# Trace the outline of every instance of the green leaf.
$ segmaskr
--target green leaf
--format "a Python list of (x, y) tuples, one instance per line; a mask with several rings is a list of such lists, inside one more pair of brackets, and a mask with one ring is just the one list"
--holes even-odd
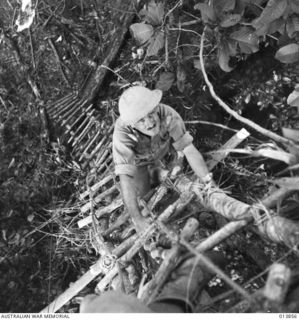
[(258, 36), (264, 36), (270, 32), (268, 32), (269, 28), (269, 25), (263, 25), (263, 26), (257, 29), (256, 28), (255, 34)]
[(293, 141), (299, 142), (299, 130), (294, 129), (286, 128), (283, 127), (282, 130), (283, 136), (288, 139), (295, 140)]
[(278, 60), (283, 63), (291, 63), (298, 62), (299, 60), (299, 45), (294, 43), (290, 44), (289, 44), (281, 48), (276, 52), (275, 57)]
[(291, 16), (287, 21), (286, 28), (288, 36), (291, 38), (293, 37), (295, 32), (299, 31), (299, 17), (297, 16)]
[(288, 96), (287, 101), (287, 103), (291, 106), (299, 107), (299, 90), (296, 90), (296, 89)]
[(163, 90), (161, 91), (166, 91), (170, 89), (175, 79), (175, 77), (174, 73), (170, 72), (163, 72), (162, 74), (161, 72), (159, 79), (156, 84), (155, 88), (158, 89)]
[(221, 16), (223, 13), (232, 11), (235, 7), (236, 0), (212, 0), (212, 5), (215, 11), (217, 16)]
[(224, 28), (227, 28), (235, 25), (240, 22), (242, 16), (239, 14), (226, 14), (220, 23), (220, 26)]
[(261, 28), (275, 20), (281, 17), (283, 14), (288, 5), (287, 0), (269, 0), (266, 6), (261, 14), (258, 18), (253, 21), (252, 25), (257, 29)]
[(221, 69), (226, 72), (229, 72), (233, 70), (234, 69), (229, 66), (229, 60), (230, 60), (228, 44), (224, 42), (223, 42), (218, 49), (218, 63)]
[(161, 2), (157, 3), (153, 0), (149, 2), (148, 5), (143, 8), (139, 13), (143, 18), (145, 21), (153, 25), (153, 26), (157, 26), (162, 24), (164, 15), (164, 4)]
[(151, 56), (156, 55), (158, 54), (159, 50), (163, 48), (165, 44), (165, 36), (163, 31), (160, 30), (150, 39), (148, 48), (147, 49), (147, 56)]
[(285, 30), (285, 21), (282, 17), (271, 22), (269, 26), (268, 33), (271, 34), (276, 33), (274, 32), (279, 32), (280, 34), (284, 34)]
[(148, 24), (142, 23), (135, 23), (130, 26), (130, 30), (132, 34), (132, 35), (138, 43), (140, 45), (141, 45), (148, 41), (153, 36), (154, 32), (154, 30), (152, 26)]
[(291, 8), (294, 13), (299, 14), (299, 4), (298, 0), (290, 0), (290, 4)]
[(232, 56), (236, 56), (237, 54), (237, 42), (232, 40), (228, 40), (229, 55)]
[(238, 41), (241, 51), (245, 53), (253, 53), (258, 51), (259, 50), (258, 41), (258, 37), (252, 29), (253, 28), (247, 27), (242, 27), (242, 28), (232, 33), (230, 36), (231, 39)]
[(213, 7), (203, 3), (199, 3), (194, 6), (194, 9), (200, 10), (201, 11), (201, 15), (204, 22), (204, 23), (215, 22), (216, 20), (216, 16)]

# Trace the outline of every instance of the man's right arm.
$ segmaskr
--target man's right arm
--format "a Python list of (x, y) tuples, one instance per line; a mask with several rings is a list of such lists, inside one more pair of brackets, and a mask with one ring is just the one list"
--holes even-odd
[(145, 230), (148, 226), (147, 220), (141, 215), (140, 209), (138, 203), (136, 189), (133, 178), (131, 176), (124, 174), (120, 174), (119, 176), (122, 195), (123, 200), (126, 207), (130, 215), (138, 233), (140, 233)]

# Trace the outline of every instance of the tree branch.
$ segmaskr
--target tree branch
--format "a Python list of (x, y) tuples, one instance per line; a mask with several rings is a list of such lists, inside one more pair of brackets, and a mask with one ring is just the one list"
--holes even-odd
[(203, 53), (205, 34), (206, 27), (205, 27), (201, 37), (200, 50), (199, 56), (201, 69), (205, 82), (209, 89), (211, 95), (218, 103), (222, 108), (237, 120), (243, 123), (262, 134), (277, 142), (281, 143), (285, 145), (294, 147), (296, 145), (292, 141), (278, 135), (262, 127), (250, 120), (241, 116), (235, 111), (230, 108), (215, 92), (212, 84), (209, 80), (205, 68), (203, 58)]

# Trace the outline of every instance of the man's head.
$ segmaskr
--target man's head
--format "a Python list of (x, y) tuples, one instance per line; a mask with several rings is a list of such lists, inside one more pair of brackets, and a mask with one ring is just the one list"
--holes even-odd
[(134, 86), (124, 91), (119, 100), (119, 109), (120, 117), (126, 125), (130, 125), (146, 135), (153, 136), (159, 132), (160, 128), (160, 119), (157, 112), (157, 107), (162, 97), (162, 90), (151, 90), (141, 86)]

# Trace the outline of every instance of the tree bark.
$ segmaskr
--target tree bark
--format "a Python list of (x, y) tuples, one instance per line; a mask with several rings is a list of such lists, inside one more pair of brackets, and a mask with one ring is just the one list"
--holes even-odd
[(110, 5), (116, 7), (116, 16), (120, 14), (120, 16), (117, 22), (118, 27), (115, 31), (115, 37), (112, 41), (108, 51), (104, 60), (101, 64), (97, 66), (95, 70), (87, 81), (80, 95), (82, 100), (86, 100), (91, 103), (96, 96), (100, 88), (105, 77), (109, 71), (109, 65), (113, 62), (119, 51), (132, 20), (135, 15), (137, 7), (136, 1), (126, 0), (122, 0), (122, 2), (118, 1), (113, 1), (117, 3)]

